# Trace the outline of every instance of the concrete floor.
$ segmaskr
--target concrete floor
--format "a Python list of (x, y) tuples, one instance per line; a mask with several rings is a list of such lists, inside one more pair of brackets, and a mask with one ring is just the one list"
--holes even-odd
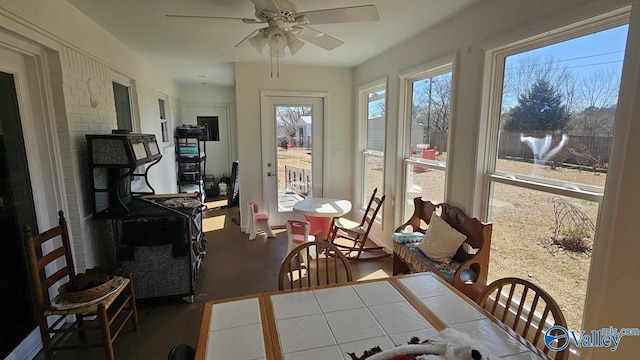
[[(115, 358), (119, 360), (166, 359), (169, 351), (175, 344), (186, 343), (195, 347), (204, 303), (208, 301), (277, 290), (277, 279), (281, 261), (285, 256), (287, 242), (285, 230), (275, 230), (276, 238), (268, 238), (262, 233), (252, 241), (248, 241), (248, 235), (241, 232), (239, 227), (232, 219), (240, 220), (240, 215), (238, 206), (227, 208), (221, 206), (227, 202), (210, 202), (203, 221), (203, 225), (207, 242), (207, 253), (204, 257), (199, 280), (196, 286), (195, 302), (191, 303), (175, 298), (138, 301), (140, 329), (134, 332), (128, 323), (114, 343)], [(390, 276), (392, 269), (392, 258), (388, 257), (378, 261), (350, 261), (355, 280)], [(90, 359), (105, 359), (102, 348), (57, 352), (55, 359), (83, 360)], [(42, 352), (36, 359), (43, 359)]]

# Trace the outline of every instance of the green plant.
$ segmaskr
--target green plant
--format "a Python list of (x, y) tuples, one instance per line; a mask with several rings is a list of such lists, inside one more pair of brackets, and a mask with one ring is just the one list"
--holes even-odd
[(565, 237), (575, 237), (591, 239), (592, 237), (591, 231), (587, 229), (579, 227), (577, 228), (567, 227), (561, 231), (561, 234)]

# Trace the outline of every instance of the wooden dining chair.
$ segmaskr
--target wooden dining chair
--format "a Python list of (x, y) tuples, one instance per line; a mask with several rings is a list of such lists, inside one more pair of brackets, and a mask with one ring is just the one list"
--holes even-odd
[[(124, 278), (121, 285), (108, 296), (97, 302), (63, 310), (51, 306), (50, 295), (56, 293), (56, 284), (60, 281), (70, 281), (76, 276), (66, 221), (63, 212), (59, 211), (59, 225), (35, 236), (27, 227), (24, 235), (36, 307), (36, 313), (42, 340), (45, 359), (53, 359), (54, 351), (67, 350), (88, 347), (104, 347), (106, 358), (110, 360), (114, 359), (113, 342), (130, 318), (134, 329), (138, 330), (138, 319), (133, 287), (130, 279)], [(73, 346), (61, 344), (66, 340), (66, 336), (60, 336), (71, 332), (78, 332), (82, 344)], [(101, 331), (103, 340), (99, 343), (87, 344), (87, 331)], [(75, 316), (75, 321), (69, 326), (63, 326), (69, 315)], [(55, 265), (60, 269), (49, 275), (47, 267)], [(98, 324), (88, 320), (89, 317), (97, 317)], [(47, 318), (55, 318), (50, 324)], [(51, 249), (45, 253), (45, 249)]]
[(560, 329), (551, 331), (549, 335), (560, 336), (554, 347), (564, 349), (560, 351), (553, 351), (545, 345), (545, 334), (548, 329), (555, 326), (560, 326), (567, 330), (567, 322), (560, 308), (554, 299), (544, 290), (535, 284), (524, 279), (510, 277), (496, 280), (490, 284), (481, 292), (475, 302), (489, 312), (504, 324), (513, 330), (551, 358), (558, 360), (565, 360), (569, 358), (569, 339)]
[(326, 241), (322, 240), (318, 240), (299, 245), (292, 250), (283, 261), (281, 265), (278, 280), (278, 285), (280, 290), (310, 287), (352, 281), (352, 271), (348, 260), (337, 247)]
[(191, 345), (187, 344), (179, 344), (172, 347), (169, 352), (167, 360), (191, 360), (195, 359), (195, 349)]
[[(373, 191), (366, 209), (361, 220), (358, 222), (344, 217), (334, 218), (331, 224), (328, 237), (330, 242), (340, 248), (349, 259), (360, 260), (373, 260), (382, 258), (392, 255), (384, 251), (384, 247), (373, 244), (369, 238), (369, 234), (386, 196), (376, 197), (377, 187)], [(374, 255), (360, 256), (364, 253), (370, 253)]]

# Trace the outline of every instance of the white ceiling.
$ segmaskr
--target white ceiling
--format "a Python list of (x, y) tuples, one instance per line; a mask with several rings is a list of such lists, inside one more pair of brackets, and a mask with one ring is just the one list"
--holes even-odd
[[(166, 14), (224, 16), (253, 18), (255, 10), (251, 0), (111, 0), (107, 1), (85, 0), (67, 0), (136, 52), (151, 62), (179, 83), (194, 84), (204, 83), (228, 86), (234, 85), (234, 62), (270, 62), (266, 51), (260, 55), (251, 46), (237, 48), (233, 47), (253, 31), (265, 25), (258, 24), (245, 24), (238, 20), (168, 18)], [(477, 0), (292, 0), (297, 4), (298, 12), (372, 4), (377, 7), (380, 19), (376, 22), (316, 25), (311, 27), (344, 41), (344, 45), (329, 51), (307, 43), (295, 56), (287, 55), (280, 59), (280, 63), (293, 64), (349, 67), (356, 66), (469, 6)]]

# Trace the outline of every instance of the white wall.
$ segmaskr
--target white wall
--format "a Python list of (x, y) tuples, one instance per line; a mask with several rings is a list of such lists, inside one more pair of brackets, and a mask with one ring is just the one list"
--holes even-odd
[(324, 196), (349, 199), (353, 198), (354, 130), (354, 115), (353, 70), (341, 68), (280, 65), (280, 78), (270, 78), (270, 64), (244, 63), (236, 63), (236, 89), (240, 185), (241, 204), (249, 199), (262, 203), (262, 180), (263, 174), (261, 156), (260, 107), (260, 90), (284, 90), (289, 91), (328, 92), (328, 112), (324, 113), (325, 125), (324, 146), (325, 154), (333, 149), (339, 149), (342, 153), (338, 160), (325, 155), (324, 163), (325, 171), (324, 178), (330, 180), (324, 183)]
[[(181, 117), (181, 122), (174, 123), (174, 127), (183, 124), (196, 124), (196, 116), (219, 116), (221, 142), (207, 142), (207, 154), (206, 173), (215, 175), (217, 179), (224, 175), (230, 176), (232, 162), (238, 159), (235, 87), (229, 87), (206, 85), (187, 85), (181, 84), (179, 88), (179, 95), (182, 102)], [(221, 156), (226, 158), (221, 160)]]
[[(640, 30), (640, 1), (594, 1), (584, 0), (562, 1), (523, 1), (485, 0), (356, 68), (354, 85), (358, 86), (388, 76), (387, 128), (385, 193), (389, 199), (401, 198), (402, 158), (396, 145), (398, 138), (398, 98), (399, 86), (398, 73), (450, 54), (456, 54), (452, 135), (448, 160), (450, 182), (447, 191), (447, 201), (471, 212), (478, 209), (473, 183), (482, 173), (477, 171), (480, 113), (485, 48), (498, 45), (506, 39), (524, 38), (564, 24), (570, 23), (630, 4), (635, 6), (630, 25), (625, 66), (616, 122), (620, 125), (615, 134), (606, 192), (598, 221), (598, 230), (587, 297), (584, 327), (589, 330), (605, 327), (639, 327), (640, 315), (636, 307), (640, 289), (635, 278), (635, 255), (640, 252), (640, 242), (637, 235), (637, 207), (640, 202), (640, 192), (636, 186), (640, 181), (640, 171), (632, 154), (638, 154), (640, 144), (629, 141), (631, 137), (640, 138), (640, 108), (637, 103), (640, 80)], [(640, 350), (640, 339), (630, 337), (623, 339), (621, 347), (613, 354), (607, 349), (589, 350), (583, 348), (583, 359), (633, 359)], [(386, 216), (383, 238), (390, 245), (392, 231), (400, 220), (398, 216)], [(395, 208), (397, 203), (390, 201), (384, 204)], [(385, 214), (400, 214), (399, 208)]]
[[(0, 31), (15, 33), (43, 49), (42, 58), (47, 67), (49, 77), (43, 78), (43, 88), (50, 103), (46, 105), (51, 111), (51, 116), (48, 120), (55, 123), (58, 152), (51, 154), (52, 161), (60, 164), (63, 188), (59, 191), (65, 195), (65, 202), (61, 207), (66, 209), (78, 271), (95, 266), (112, 256), (113, 248), (109, 246), (110, 222), (91, 220), (91, 195), (89, 191), (88, 166), (85, 133), (107, 132), (117, 127), (111, 80), (114, 73), (131, 81), (134, 86), (134, 115), (138, 131), (155, 134), (160, 140), (159, 109), (157, 99), (161, 93), (168, 96), (170, 107), (179, 106), (176, 84), (95, 23), (64, 0), (16, 0), (10, 1), (0, 1)], [(173, 157), (165, 158), (150, 171), (150, 181), (158, 192), (175, 192), (175, 174)], [(92, 107), (90, 99), (93, 95), (98, 102)]]

